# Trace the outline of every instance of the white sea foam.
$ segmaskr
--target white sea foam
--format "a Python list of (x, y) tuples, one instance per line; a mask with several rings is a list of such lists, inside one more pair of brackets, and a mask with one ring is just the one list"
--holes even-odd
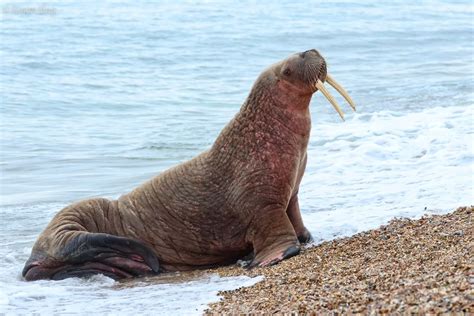
[(60, 281), (46, 281), (26, 282), (20, 279), (18, 268), (22, 266), (23, 262), (17, 261), (6, 270), (16, 270), (13, 274), (5, 275), (5, 270), (2, 270), (2, 279), (0, 283), (0, 314), (17, 314), (21, 315), (36, 313), (43, 315), (62, 314), (125, 315), (139, 314), (144, 315), (200, 315), (206, 309), (209, 302), (220, 300), (216, 293), (221, 290), (230, 290), (245, 286), (250, 286), (262, 280), (262, 277), (220, 277), (214, 274), (195, 277), (190, 280), (178, 282), (173, 282), (172, 278), (165, 283), (152, 279), (131, 281), (127, 283), (116, 282), (105, 276), (99, 275), (86, 279), (73, 278)]
[(199, 315), (206, 309), (209, 302), (218, 300), (217, 291), (222, 290), (229, 290), (244, 286), (250, 286), (261, 280), (262, 277), (251, 278), (242, 276), (221, 278), (216, 275), (206, 275), (195, 280), (173, 284), (156, 284), (140, 281), (134, 282), (126, 287), (102, 275), (98, 275), (87, 280), (74, 278), (61, 281), (40, 281), (32, 283), (27, 283), (23, 281), (9, 282), (6, 288), (3, 283), (0, 295), (0, 313), (26, 314), (37, 313), (46, 315), (59, 314), (90, 314), (99, 315), (132, 314), (136, 313), (151, 315)]
[(403, 115), (387, 111), (370, 114), (357, 114), (345, 123), (319, 125), (315, 124), (308, 153), (309, 159), (307, 170), (302, 182), (300, 194), (304, 219), (313, 234), (320, 240), (354, 233), (379, 226), (392, 218), (401, 216), (416, 217), (426, 213), (438, 213), (447, 212), (458, 206), (472, 204), (474, 200), (473, 114), (473, 106), (466, 107), (441, 107), (425, 109)]

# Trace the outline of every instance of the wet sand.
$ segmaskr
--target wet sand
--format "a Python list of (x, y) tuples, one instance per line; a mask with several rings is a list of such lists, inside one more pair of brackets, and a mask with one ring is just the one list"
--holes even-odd
[(418, 220), (396, 219), (378, 229), (365, 232), (349, 237), (326, 242), (304, 250), (300, 255), (268, 268), (258, 268), (248, 271), (236, 266), (216, 269), (221, 276), (247, 275), (251, 276), (262, 275), (266, 278), (252, 287), (220, 292), (224, 300), (210, 305), (207, 314), (266, 313), (297, 313), (302, 314), (338, 312), (349, 313), (448, 313), (456, 312), (469, 314), (474, 313), (474, 211), (472, 207), (461, 207), (449, 214), (424, 217)]

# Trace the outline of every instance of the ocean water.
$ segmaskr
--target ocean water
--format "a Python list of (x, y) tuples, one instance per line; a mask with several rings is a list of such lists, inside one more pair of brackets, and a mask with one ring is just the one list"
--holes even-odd
[(474, 202), (474, 88), (473, 5), (471, 1), (436, 1), (408, 2), (286, 1), (271, 2), (241, 1), (232, 4), (221, 1), (168, 1), (136, 3), (132, 1), (74, 2), (2, 2), (0, 37), (1, 61), (0, 172), (0, 313), (15, 314), (200, 314), (208, 302), (218, 301), (217, 291), (254, 284), (262, 278), (221, 278), (215, 275), (171, 275), (125, 282), (115, 282), (103, 276), (82, 280), (23, 282), (20, 272), (37, 236), (57, 211), (73, 201), (95, 196), (115, 198), (171, 166), (191, 158), (209, 147), (219, 132), (238, 110), (256, 77), (264, 68), (294, 52), (315, 48), (327, 59), (329, 72), (344, 85), (358, 105), (358, 113), (352, 113), (341, 97), (336, 96), (346, 113), (346, 122), (342, 122), (327, 101), (318, 92), (312, 102), (313, 128), (308, 152), (309, 161), (300, 192), (303, 219), (317, 242), (348, 235), (384, 224), (394, 217), (418, 217), (426, 213), (443, 213)]

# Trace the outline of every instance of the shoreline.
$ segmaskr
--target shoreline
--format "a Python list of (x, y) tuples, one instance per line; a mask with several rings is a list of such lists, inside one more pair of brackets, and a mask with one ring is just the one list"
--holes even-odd
[(296, 313), (300, 314), (340, 312), (347, 313), (444, 313), (449, 312), (474, 313), (474, 210), (472, 206), (459, 208), (449, 214), (424, 216), (417, 220), (398, 218), (381, 227), (348, 237), (328, 241), (302, 250), (301, 254), (271, 267), (246, 270), (236, 266), (219, 268), (213, 271), (222, 276), (246, 275), (251, 276), (264, 275), (264, 280), (250, 287), (243, 287), (235, 290), (218, 292), (223, 300), (209, 305), (206, 314), (276, 313)]

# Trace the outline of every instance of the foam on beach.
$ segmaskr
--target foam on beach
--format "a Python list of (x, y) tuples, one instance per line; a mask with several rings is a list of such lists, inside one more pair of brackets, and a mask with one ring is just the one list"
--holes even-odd
[(318, 241), (343, 236), (348, 236), (361, 231), (375, 228), (395, 217), (418, 217), (427, 213), (437, 214), (447, 212), (458, 205), (471, 205), (474, 201), (474, 156), (473, 141), (474, 129), (472, 122), (474, 111), (473, 106), (429, 108), (405, 114), (386, 111), (370, 114), (358, 114), (344, 124), (320, 124), (316, 121), (308, 149), (308, 166), (302, 181), (299, 197), (305, 223)]

